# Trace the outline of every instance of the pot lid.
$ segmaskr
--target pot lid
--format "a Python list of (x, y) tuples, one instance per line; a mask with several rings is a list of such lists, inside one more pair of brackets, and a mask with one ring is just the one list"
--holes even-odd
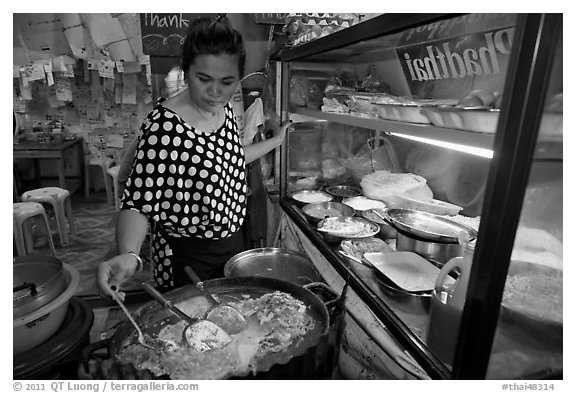
[(58, 297), (66, 288), (66, 284), (64, 274), (64, 270), (62, 264), (42, 262), (20, 262), (13, 264), (13, 305), (14, 309), (19, 311), (14, 315), (19, 316), (23, 313), (31, 312)]
[(408, 234), (435, 242), (454, 243), (462, 243), (464, 244), (477, 237), (477, 233), (474, 229), (434, 214), (422, 212), (415, 210), (396, 208), (392, 208), (385, 211), (385, 216), (391, 224), (395, 228)]

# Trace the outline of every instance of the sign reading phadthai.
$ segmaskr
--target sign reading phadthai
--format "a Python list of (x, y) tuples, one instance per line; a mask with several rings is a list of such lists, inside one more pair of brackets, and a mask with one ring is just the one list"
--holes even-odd
[(175, 13), (140, 13), (140, 19), (142, 35), (143, 53), (153, 56), (180, 57), (181, 46), (187, 34), (190, 23), (195, 19), (201, 16), (210, 16), (213, 14), (197, 14)]
[(458, 98), (473, 88), (483, 88), (493, 91), (501, 91), (503, 86), (514, 34), (513, 17), (494, 14), (483, 14), (479, 16), (468, 15), (408, 30), (403, 33), (398, 43), (397, 54), (412, 94), (424, 98)]

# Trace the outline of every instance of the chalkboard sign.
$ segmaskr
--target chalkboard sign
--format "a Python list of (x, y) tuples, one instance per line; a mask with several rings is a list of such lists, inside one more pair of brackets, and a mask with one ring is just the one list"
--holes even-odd
[(202, 16), (208, 16), (216, 18), (217, 14), (198, 14), (176, 13), (140, 13), (140, 20), (142, 36), (143, 53), (151, 56), (174, 57), (179, 57), (181, 53), (181, 46), (186, 36), (190, 23), (194, 20)]

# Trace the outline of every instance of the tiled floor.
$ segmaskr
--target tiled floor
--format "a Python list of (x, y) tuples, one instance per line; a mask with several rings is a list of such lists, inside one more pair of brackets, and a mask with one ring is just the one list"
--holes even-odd
[[(81, 280), (77, 295), (93, 295), (97, 293), (97, 288), (95, 279), (98, 265), (110, 255), (111, 249), (114, 245), (114, 241), (116, 212), (113, 205), (108, 203), (104, 192), (91, 193), (87, 199), (81, 194), (72, 195), (72, 206), (75, 230), (75, 234), (70, 236), (70, 244), (66, 246), (61, 246), (57, 232), (55, 220), (52, 212), (47, 208), (51, 228), (56, 248), (56, 255), (62, 262), (71, 264), (80, 272)], [(149, 269), (145, 269), (143, 273), (132, 279), (123, 289), (132, 289), (141, 282), (150, 278)], [(36, 236), (38, 230), (33, 228), (35, 246), (39, 253), (47, 252), (46, 241), (42, 236)]]

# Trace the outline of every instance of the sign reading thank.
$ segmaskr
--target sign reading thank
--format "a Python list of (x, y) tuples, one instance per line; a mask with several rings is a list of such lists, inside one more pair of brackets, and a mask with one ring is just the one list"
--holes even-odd
[(181, 52), (181, 46), (187, 34), (190, 23), (195, 19), (201, 16), (207, 16), (214, 17), (214, 14), (197, 14), (175, 13), (141, 13), (140, 18), (142, 37), (143, 53), (153, 56), (174, 57), (179, 57)]

